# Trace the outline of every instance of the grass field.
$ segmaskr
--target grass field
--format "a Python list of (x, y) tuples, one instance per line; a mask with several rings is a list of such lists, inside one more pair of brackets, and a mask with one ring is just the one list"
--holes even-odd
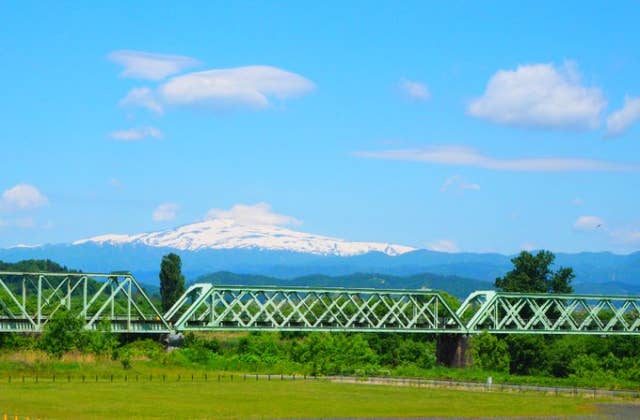
[(590, 414), (596, 411), (593, 401), (578, 398), (492, 392), (473, 392), (445, 389), (417, 388), (334, 383), (323, 380), (312, 381), (248, 380), (195, 382), (186, 381), (122, 382), (66, 382), (66, 378), (60, 378), (53, 384), (51, 380), (2, 382), (0, 386), (0, 415), (5, 413), (44, 419), (211, 419), (294, 418), (413, 417), (456, 417), (565, 416), (575, 414)]

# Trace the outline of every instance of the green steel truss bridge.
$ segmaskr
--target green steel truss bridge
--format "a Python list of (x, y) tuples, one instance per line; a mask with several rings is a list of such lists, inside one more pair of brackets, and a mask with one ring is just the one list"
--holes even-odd
[(469, 335), (486, 331), (497, 334), (557, 334), (640, 335), (640, 297), (595, 295), (524, 294), (489, 291), (473, 292), (455, 311), (440, 292), (425, 290), (347, 289), (339, 288), (303, 288), (193, 284), (164, 315), (132, 275), (126, 271), (106, 274), (0, 272), (0, 332), (41, 333), (51, 318), (64, 308), (78, 314), (87, 330), (106, 329), (118, 333), (137, 333), (162, 334), (193, 331), (317, 331), (423, 333)]

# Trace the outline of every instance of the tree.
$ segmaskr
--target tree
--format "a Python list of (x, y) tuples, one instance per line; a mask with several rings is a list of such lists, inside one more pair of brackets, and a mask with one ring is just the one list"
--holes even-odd
[(79, 318), (77, 314), (63, 308), (56, 312), (46, 325), (44, 332), (40, 341), (40, 347), (52, 356), (57, 358), (61, 358), (63, 354), (74, 349), (79, 349), (85, 340), (86, 333), (83, 328), (83, 321)]
[(506, 342), (486, 332), (473, 337), (471, 341), (471, 347), (473, 364), (484, 370), (500, 372), (508, 372), (510, 365), (510, 357)]
[(547, 369), (547, 361), (546, 357), (547, 352), (547, 348), (544, 337), (537, 335), (519, 335), (516, 334), (507, 336), (505, 340), (507, 344), (510, 357), (510, 373), (520, 375), (544, 374)]
[(185, 279), (181, 272), (181, 259), (177, 254), (169, 253), (162, 258), (161, 266), (159, 275), (160, 281), (160, 291), (163, 311), (167, 311), (185, 291)]
[(512, 292), (557, 293), (572, 293), (573, 289), (570, 283), (575, 276), (572, 268), (560, 268), (555, 272), (550, 269), (555, 259), (555, 255), (549, 251), (543, 250), (534, 255), (526, 251), (522, 251), (519, 255), (511, 260), (515, 268), (510, 271), (503, 277), (496, 278), (495, 283), (495, 287), (501, 291)]

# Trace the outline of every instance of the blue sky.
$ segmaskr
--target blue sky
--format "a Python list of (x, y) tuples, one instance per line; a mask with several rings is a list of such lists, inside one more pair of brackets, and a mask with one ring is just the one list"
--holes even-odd
[(354, 240), (390, 242), (446, 251), (516, 252), (521, 249), (546, 248), (556, 251), (609, 251), (624, 253), (640, 250), (640, 34), (639, 2), (431, 2), (112, 2), (104, 3), (0, 1), (1, 96), (0, 246), (65, 242), (105, 233), (133, 233), (171, 228), (217, 214), (255, 213), (257, 222), (288, 225), (295, 229)]

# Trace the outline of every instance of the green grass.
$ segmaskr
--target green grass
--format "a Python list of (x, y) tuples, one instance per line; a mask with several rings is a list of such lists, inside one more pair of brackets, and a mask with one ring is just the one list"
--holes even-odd
[(294, 381), (242, 379), (236, 376), (233, 382), (228, 379), (219, 382), (210, 378), (208, 382), (191, 382), (190, 376), (179, 383), (173, 378), (165, 383), (156, 380), (124, 383), (121, 379), (113, 383), (103, 381), (83, 383), (77, 380), (67, 383), (65, 378), (59, 378), (56, 383), (41, 379), (39, 383), (14, 381), (10, 385), (5, 379), (0, 384), (0, 414), (6, 413), (44, 419), (129, 419), (133, 418), (176, 419), (325, 418), (366, 417), (460, 417), (565, 416), (575, 414), (590, 414), (596, 410), (593, 401), (577, 398), (511, 393), (487, 392), (473, 392), (445, 389), (398, 387), (373, 385), (334, 383), (323, 380), (309, 381), (298, 380)]

